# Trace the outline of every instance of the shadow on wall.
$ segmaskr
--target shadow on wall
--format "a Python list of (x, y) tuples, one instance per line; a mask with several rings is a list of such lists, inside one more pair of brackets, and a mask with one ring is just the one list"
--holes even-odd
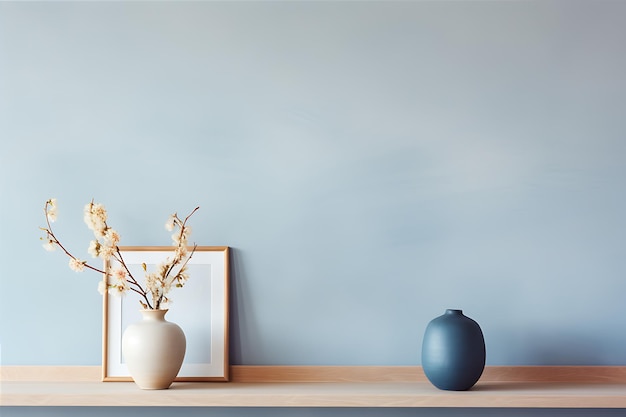
[(234, 248), (230, 247), (229, 252), (229, 307), (229, 362), (232, 364), (238, 364), (242, 357), (241, 346), (241, 337), (242, 329), (240, 323), (240, 315), (236, 307), (243, 304), (242, 298), (246, 298), (243, 294), (243, 290), (240, 286), (240, 281), (237, 277), (245, 275), (243, 271), (243, 265), (239, 256), (239, 251)]
[[(244, 338), (259, 340), (258, 333), (258, 325), (253, 310), (251, 289), (249, 288), (247, 276), (244, 265), (242, 250), (230, 247), (229, 300), (229, 361), (231, 365), (237, 365), (242, 364), (246, 355), (243, 347), (245, 342)], [(256, 348), (261, 349), (257, 344)]]

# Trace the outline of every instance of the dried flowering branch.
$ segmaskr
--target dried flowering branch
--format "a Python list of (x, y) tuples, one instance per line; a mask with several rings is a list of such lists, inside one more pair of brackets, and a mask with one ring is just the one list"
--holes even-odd
[[(188, 220), (200, 207), (196, 207), (183, 221), (178, 217), (176, 213), (170, 216), (166, 224), (166, 229), (172, 231), (179, 229), (172, 236), (175, 247), (174, 257), (167, 259), (159, 265), (156, 273), (148, 273), (146, 264), (142, 264), (145, 274), (146, 287), (144, 288), (133, 275), (123, 258), (118, 246), (120, 239), (119, 234), (107, 224), (107, 212), (103, 205), (92, 202), (86, 205), (84, 211), (84, 220), (87, 225), (94, 233), (95, 239), (90, 242), (88, 253), (94, 257), (102, 259), (107, 267), (103, 270), (93, 266), (87, 262), (76, 257), (63, 246), (54, 233), (51, 224), (57, 219), (57, 208), (56, 199), (51, 199), (46, 202), (44, 209), (46, 217), (47, 228), (39, 228), (47, 234), (40, 239), (45, 240), (44, 249), (53, 250), (58, 246), (70, 259), (69, 265), (72, 270), (80, 272), (87, 268), (103, 274), (105, 278), (99, 284), (98, 290), (103, 294), (107, 292), (122, 296), (129, 290), (138, 294), (141, 298), (139, 302), (146, 309), (160, 309), (163, 304), (170, 301), (167, 296), (171, 287), (175, 282), (175, 287), (182, 287), (188, 278), (186, 268), (197, 247), (195, 243), (191, 251), (187, 249), (191, 229), (187, 224)], [(115, 260), (121, 266), (115, 269), (110, 268), (111, 260)]]
[[(146, 281), (150, 292), (152, 293), (155, 309), (159, 309), (163, 302), (168, 302), (169, 300), (166, 295), (176, 281), (175, 287), (183, 287), (188, 278), (186, 270), (189, 261), (195, 252), (197, 245), (194, 244), (191, 252), (188, 252), (187, 247), (188, 238), (191, 233), (191, 228), (187, 225), (187, 221), (200, 207), (196, 207), (182, 222), (176, 213), (170, 216), (165, 226), (167, 230), (172, 231), (179, 227), (179, 232), (173, 234), (172, 238), (176, 246), (174, 257), (159, 265), (157, 274), (147, 274)], [(147, 267), (145, 263), (142, 265), (145, 272), (147, 273)], [(179, 266), (178, 272), (173, 275), (174, 269)]]

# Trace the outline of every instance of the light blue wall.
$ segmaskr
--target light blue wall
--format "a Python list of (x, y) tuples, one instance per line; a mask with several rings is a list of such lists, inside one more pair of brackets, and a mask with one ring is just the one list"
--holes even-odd
[(233, 248), (231, 353), (233, 364), (418, 365), (423, 331), (428, 321), (450, 307), (461, 308), (480, 323), (487, 339), (488, 365), (561, 364), (626, 365), (626, 163), (626, 2), (482, 2), (0, 2), (0, 358), (4, 365), (99, 365), (101, 352), (101, 300), (96, 290), (97, 274), (70, 272), (65, 257), (44, 251), (39, 240), (45, 199), (56, 196), (61, 209), (56, 228), (65, 244), (85, 256), (90, 234), (82, 222), (82, 207), (93, 198), (105, 204), (124, 245), (169, 245), (169, 234), (161, 227), (169, 214), (202, 207), (193, 219), (194, 241), (202, 245), (228, 245)]
[[(44, 252), (39, 241), (44, 200), (58, 197), (61, 212), (56, 228), (69, 247), (84, 255), (90, 232), (82, 225), (82, 206), (92, 198), (105, 203), (125, 245), (168, 245), (170, 239), (161, 226), (169, 213), (203, 207), (193, 220), (194, 240), (201, 245), (228, 245), (233, 248), (231, 357), (234, 364), (419, 365), (421, 339), (426, 323), (449, 307), (462, 308), (482, 325), (487, 340), (488, 364), (626, 364), (626, 223), (625, 154), (626, 35), (624, 2), (217, 2), (205, 3), (0, 2), (0, 363), (4, 365), (98, 365), (101, 359), (101, 300), (95, 289), (98, 276), (70, 272), (62, 255)], [(180, 415), (417, 416), (588, 415), (587, 411), (488, 410), (184, 409)], [(171, 409), (2, 409), (3, 415), (23, 417), (45, 415), (171, 415)], [(619, 415), (621, 411), (604, 410), (593, 415)]]

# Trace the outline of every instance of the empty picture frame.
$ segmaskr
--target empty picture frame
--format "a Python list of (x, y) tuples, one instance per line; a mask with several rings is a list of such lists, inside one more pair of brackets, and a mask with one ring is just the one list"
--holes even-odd
[[(189, 277), (183, 288), (172, 288), (168, 296), (172, 300), (165, 320), (178, 324), (184, 331), (187, 343), (185, 358), (179, 373), (175, 381), (228, 381), (229, 376), (228, 349), (229, 332), (228, 321), (229, 262), (229, 248), (225, 246), (197, 246), (195, 251), (187, 266)], [(104, 293), (102, 381), (132, 381), (122, 354), (122, 335), (128, 325), (141, 320), (139, 295), (130, 291), (124, 296), (120, 297)], [(127, 246), (119, 247), (122, 258), (135, 278), (143, 285), (144, 271), (141, 263), (146, 263), (148, 272), (153, 271), (156, 266), (174, 253), (174, 247)], [(105, 268), (115, 268), (117, 261), (112, 260)]]

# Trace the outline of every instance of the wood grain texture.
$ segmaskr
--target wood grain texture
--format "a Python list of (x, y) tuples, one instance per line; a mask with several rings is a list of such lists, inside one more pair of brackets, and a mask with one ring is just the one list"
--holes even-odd
[(0, 381), (5, 382), (16, 382), (21, 381), (30, 382), (47, 381), (51, 382), (60, 381), (78, 382), (85, 381), (99, 381), (101, 377), (101, 366), (0, 366)]
[(287, 366), (232, 366), (231, 371), (232, 381), (243, 382), (394, 382), (428, 382), (424, 374), (421, 367), (412, 366)]
[[(261, 366), (235, 365), (230, 367), (231, 381), (236, 382), (429, 382), (420, 366)], [(480, 379), (481, 382), (551, 382), (610, 383), (626, 383), (626, 366), (487, 366)], [(0, 366), (0, 381), (99, 381), (101, 377), (101, 366)], [(118, 382), (127, 380), (122, 378)]]
[(420, 367), (381, 367), (231, 366), (232, 382), (175, 382), (169, 390), (146, 391), (129, 382), (100, 382), (100, 366), (68, 367), (0, 366), (0, 406), (100, 406), (239, 407), (468, 407), (533, 408), (626, 408), (626, 367), (488, 367), (480, 381), (470, 391), (462, 392), (441, 391), (435, 388), (426, 380)]
[[(421, 366), (231, 366), (231, 374), (233, 381), (244, 382), (428, 382)], [(487, 366), (479, 380), (483, 382), (572, 382), (593, 383), (597, 382), (612, 383), (626, 383), (626, 366)]]
[(465, 392), (440, 391), (428, 383), (420, 382), (376, 382), (364, 383), (342, 382), (306, 383), (207, 383), (175, 382), (169, 390), (149, 391), (140, 390), (134, 383), (70, 382), (14, 382), (1, 384), (0, 403), (5, 406), (118, 406), (223, 407), (235, 406), (240, 407), (443, 407), (588, 408), (626, 408), (626, 384), (536, 383), (478, 383), (472, 390)]

